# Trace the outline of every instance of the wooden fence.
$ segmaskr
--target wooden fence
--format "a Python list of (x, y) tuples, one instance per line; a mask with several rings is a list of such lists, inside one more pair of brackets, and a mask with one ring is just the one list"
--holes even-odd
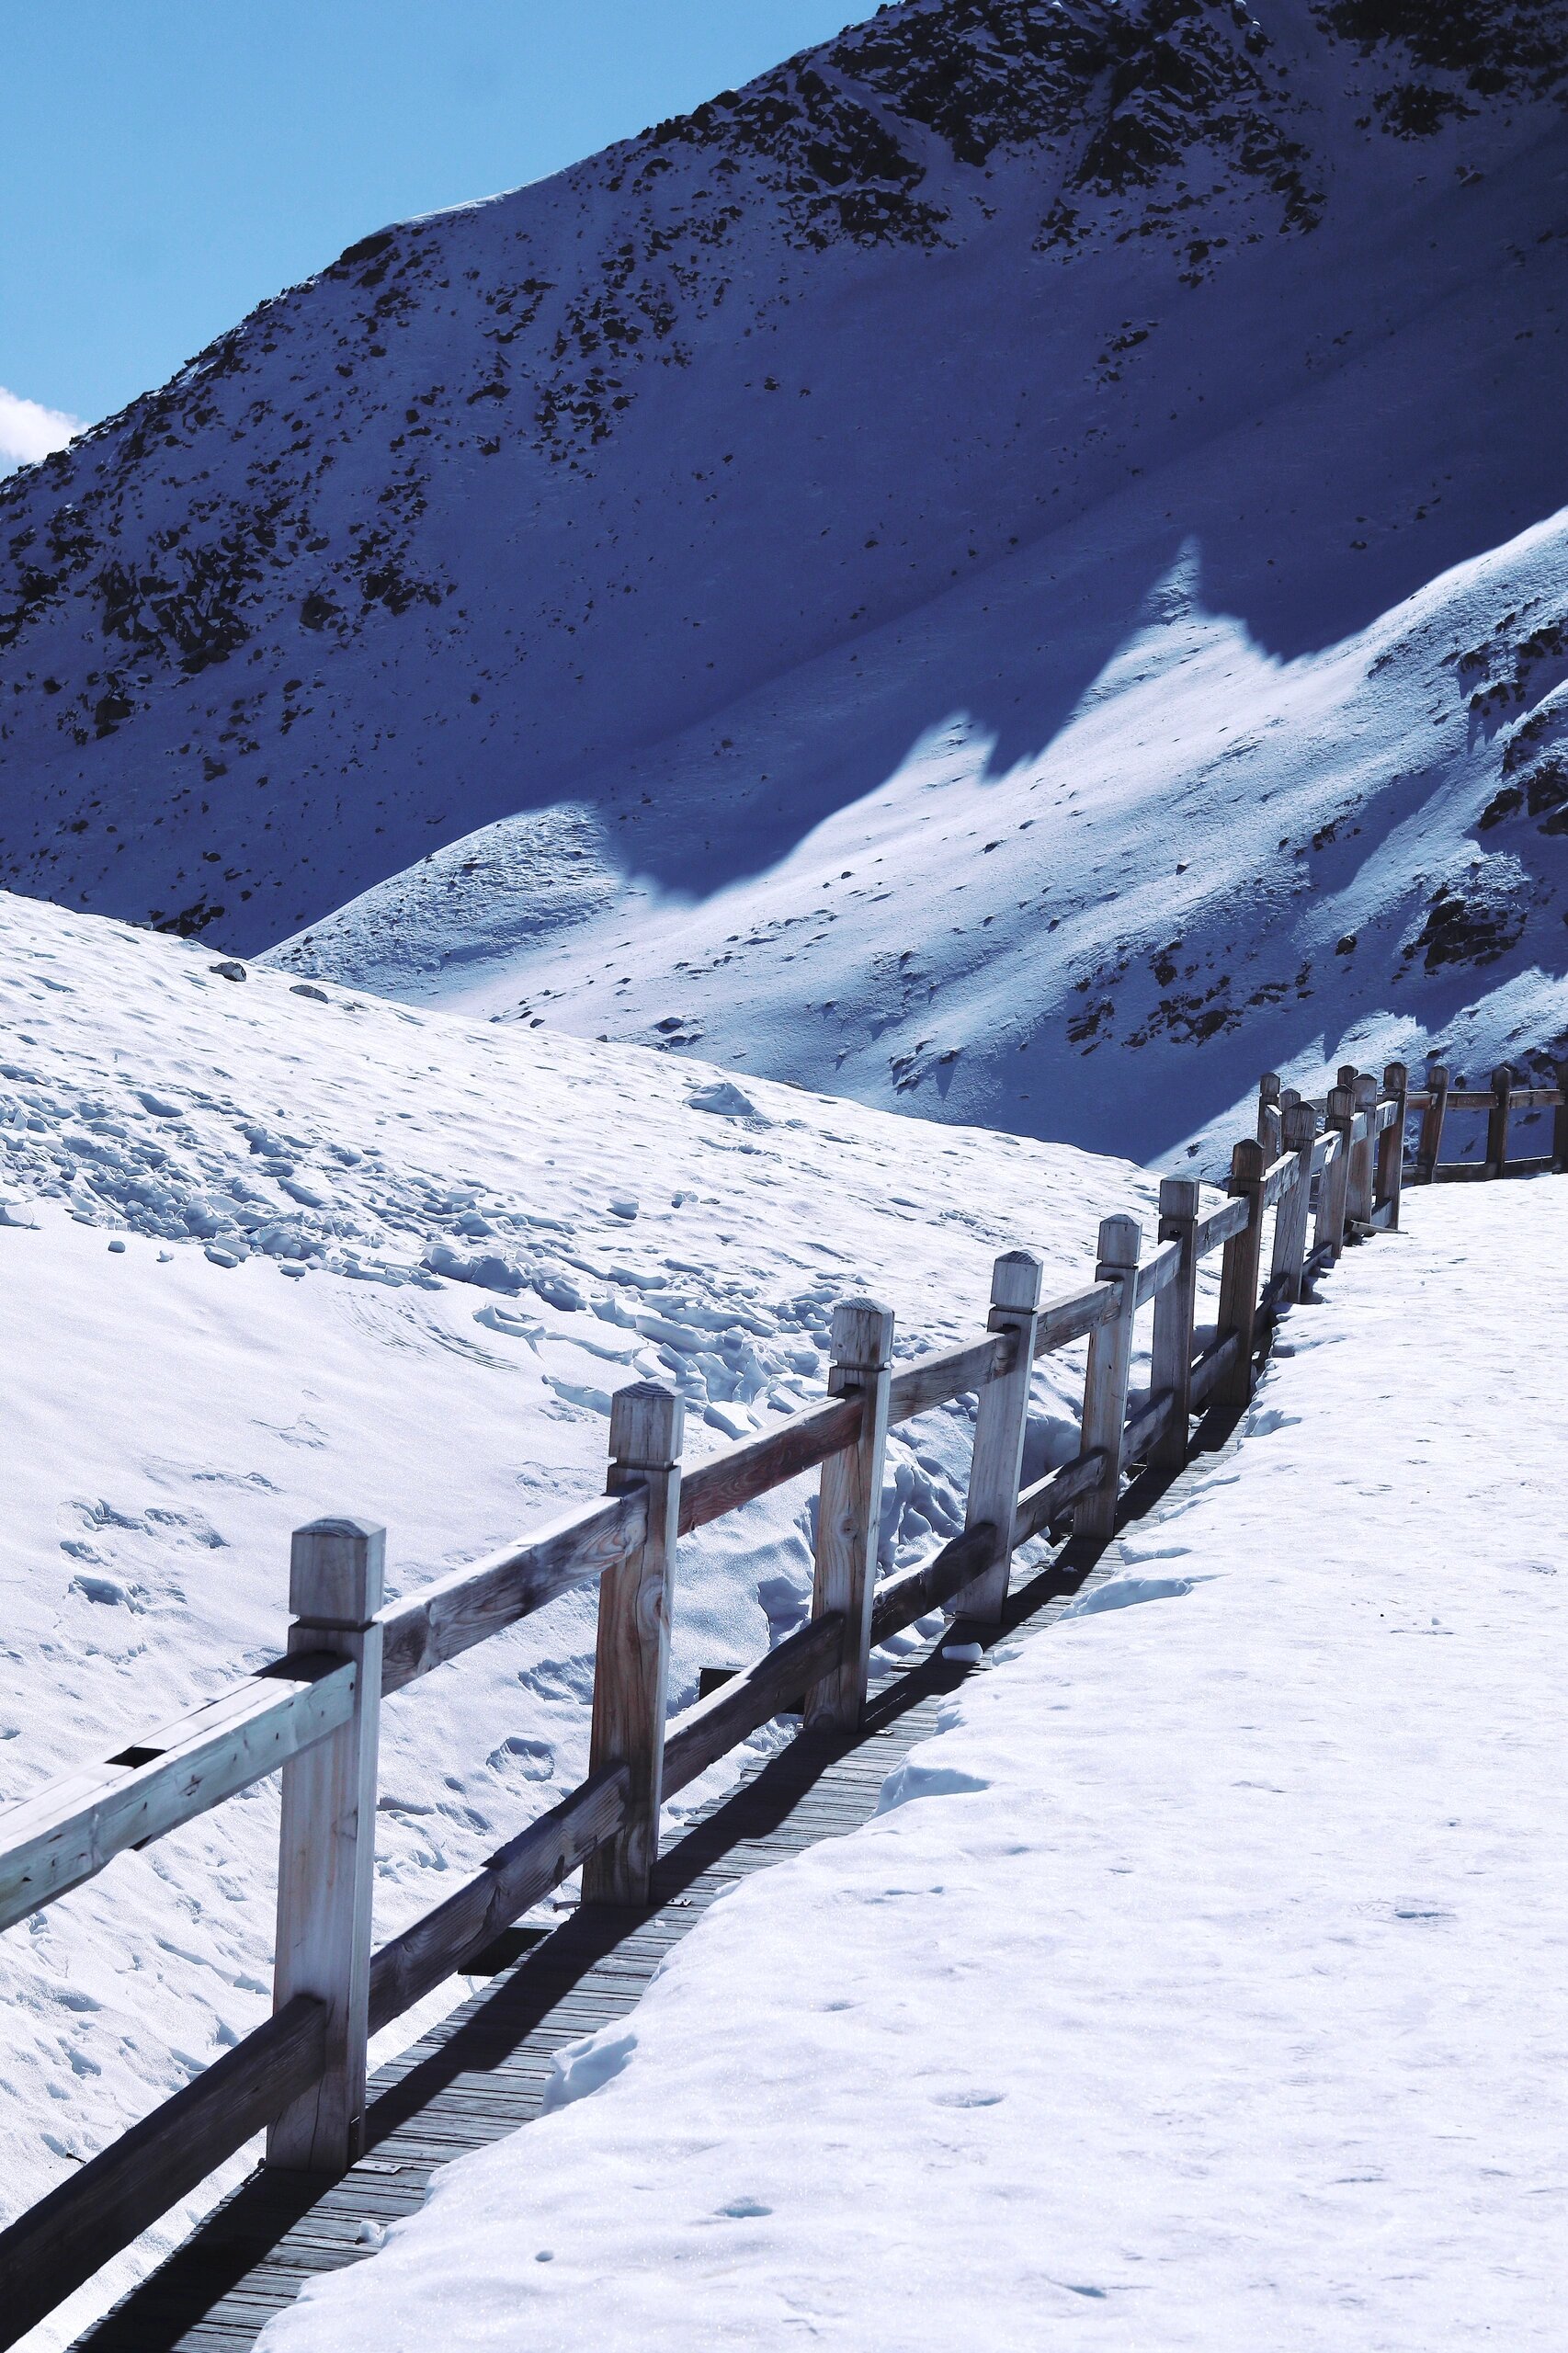
[[(1453, 1084), (1445, 1065), (1432, 1067), (1426, 1088), (1409, 1089), (1403, 1065), (1392, 1064), (1385, 1070), (1381, 1092), (1385, 1097), (1400, 1093), (1406, 1115), (1419, 1115), (1420, 1124), (1410, 1181), (1424, 1184), (1521, 1176), (1568, 1170), (1568, 1062), (1559, 1062), (1555, 1086), (1521, 1085), (1511, 1065), (1499, 1065), (1485, 1089), (1466, 1089), (1462, 1075)], [(1486, 1114), (1486, 1151), (1482, 1162), (1441, 1160), (1441, 1146), (1449, 1113)], [(1515, 1113), (1553, 1109), (1552, 1146), (1549, 1153), (1520, 1156), (1510, 1155), (1510, 1126)], [(1277, 1140), (1284, 1109), (1301, 1098), (1270, 1072), (1260, 1082), (1258, 1131), (1260, 1141)], [(1379, 1096), (1371, 1077), (1346, 1064), (1336, 1072), (1336, 1087), (1327, 1097), (1311, 1098), (1318, 1114), (1326, 1116), (1335, 1091), (1351, 1095), (1357, 1109)]]
[[(1225, 1200), (1204, 1212), (1195, 1178), (1161, 1184), (1157, 1245), (1146, 1258), (1135, 1218), (1105, 1220), (1092, 1278), (1069, 1296), (1042, 1301), (1040, 1260), (1017, 1249), (995, 1261), (987, 1330), (960, 1346), (892, 1367), (893, 1314), (865, 1299), (835, 1309), (827, 1399), (682, 1472), (682, 1402), (659, 1384), (634, 1383), (612, 1398), (607, 1495), (401, 1601), (382, 1605), (383, 1531), (359, 1519), (323, 1519), (293, 1534), (286, 1652), (229, 1691), (0, 1813), (0, 1930), (82, 1884), (130, 1847), (142, 1847), (280, 1768), (282, 1793), (273, 2015), (0, 2234), (0, 2342), (10, 2345), (265, 2126), (268, 2165), (328, 2176), (346, 2170), (363, 2148), (367, 2040), (483, 1950), (581, 1865), (585, 1902), (637, 1906), (647, 1901), (663, 1802), (776, 1715), (801, 1711), (806, 1728), (853, 1733), (865, 1710), (870, 1650), (940, 1605), (983, 1625), (1002, 1619), (1013, 1552), (1041, 1533), (1108, 1540), (1124, 1480), (1140, 1465), (1172, 1473), (1187, 1459), (1193, 1416), (1249, 1399), (1261, 1330), (1353, 1237), (1398, 1226), (1406, 1113), (1423, 1110), (1422, 1175), (1434, 1176), (1443, 1111), (1471, 1098), (1408, 1093), (1404, 1069), (1392, 1064), (1381, 1084), (1351, 1070), (1318, 1108), (1264, 1080), (1257, 1138), (1235, 1144)], [(381, 1703), (576, 1586), (599, 1588), (589, 1776), (417, 1924), (373, 1951), (370, 1914)], [(671, 1569), (679, 1539), (813, 1469), (821, 1476), (812, 1613), (806, 1626), (666, 1722)], [(923, 1563), (875, 1581), (884, 1439), (890, 1428), (969, 1392), (978, 1401), (964, 1531)], [(1041, 1356), (1087, 1340), (1079, 1449), (1073, 1461), (1019, 1490), (1032, 1369)], [(1506, 1165), (1508, 1105), (1553, 1100), (1563, 1162), (1562, 1092), (1512, 1091), (1495, 1095), (1495, 1162)], [(1199, 1265), (1221, 1252), (1217, 1321), (1195, 1324)], [(1153, 1309), (1150, 1387), (1130, 1391), (1135, 1317)]]

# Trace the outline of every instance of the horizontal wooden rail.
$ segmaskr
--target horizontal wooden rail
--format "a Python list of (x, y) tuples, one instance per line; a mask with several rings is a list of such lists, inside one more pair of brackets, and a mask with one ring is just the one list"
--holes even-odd
[(1161, 1245), (1149, 1259), (1141, 1264), (1135, 1290), (1135, 1308), (1141, 1308), (1150, 1302), (1177, 1277), (1181, 1264), (1181, 1244), (1173, 1240)]
[(758, 1497), (855, 1443), (860, 1429), (864, 1401), (856, 1394), (803, 1410), (756, 1436), (721, 1450), (684, 1474), (679, 1503), (678, 1532), (687, 1534)]
[(1036, 1359), (1088, 1335), (1118, 1314), (1120, 1302), (1119, 1285), (1097, 1280), (1081, 1291), (1044, 1304), (1038, 1313), (1034, 1348)]
[(1131, 1401), (1123, 1438), (1123, 1464), (1129, 1465), (1141, 1461), (1149, 1449), (1169, 1426), (1176, 1404), (1175, 1393), (1169, 1391)]
[(888, 1419), (890, 1427), (903, 1422), (934, 1406), (980, 1389), (1012, 1368), (1014, 1336), (1010, 1333), (989, 1334), (975, 1342), (920, 1357), (893, 1374), (890, 1383)]
[(369, 1974), (369, 2030), (374, 2034), (474, 1958), (505, 1928), (540, 1901), (621, 1826), (627, 1809), (631, 1777), (626, 1765), (614, 1765), (597, 1773), (499, 1850), (482, 1872), (373, 1956)]
[(646, 1508), (640, 1490), (580, 1505), (546, 1527), (537, 1537), (455, 1571), (424, 1589), (385, 1608), (377, 1619), (383, 1631), (381, 1694), (390, 1695), (523, 1619), (575, 1585), (596, 1579), (635, 1554), (645, 1536)]
[(1300, 1164), (1296, 1153), (1290, 1152), (1276, 1159), (1266, 1171), (1260, 1200), (1261, 1209), (1265, 1210), (1276, 1204), (1295, 1187), (1300, 1176)]
[(1203, 1406), (1214, 1387), (1233, 1366), (1241, 1351), (1241, 1335), (1233, 1331), (1209, 1347), (1197, 1359), (1192, 1374), (1190, 1392), (1192, 1409), (1197, 1412)]
[(1095, 1448), (1021, 1492), (1015, 1521), (1016, 1545), (1019, 1545), (1062, 1518), (1072, 1505), (1096, 1486), (1105, 1473), (1107, 1457), (1104, 1450)]
[(1199, 1221), (1194, 1235), (1194, 1253), (1200, 1259), (1244, 1231), (1249, 1223), (1251, 1213), (1250, 1200), (1244, 1197), (1236, 1197), (1230, 1199)]
[(117, 1757), (68, 1777), (0, 1812), (0, 1929), (95, 1877), (115, 1855), (164, 1836), (264, 1778), (348, 1722), (353, 1710), (356, 1670), (337, 1657), (301, 1654), (277, 1663), (123, 1750)]
[(0, 2234), (0, 2344), (11, 2346), (217, 2168), (320, 2076), (324, 2062), (327, 2005), (300, 1995), (246, 2036), (159, 2108), (65, 2179)]
[(898, 1574), (876, 1587), (871, 1616), (871, 1641), (873, 1647), (953, 1597), (988, 1563), (995, 1529), (988, 1523), (981, 1523), (950, 1540), (929, 1560)]
[(841, 1650), (846, 1621), (842, 1612), (830, 1611), (813, 1619), (754, 1664), (674, 1719), (665, 1734), (663, 1788), (666, 1798), (688, 1785), (706, 1768), (777, 1714), (799, 1711), (807, 1688), (836, 1662)]

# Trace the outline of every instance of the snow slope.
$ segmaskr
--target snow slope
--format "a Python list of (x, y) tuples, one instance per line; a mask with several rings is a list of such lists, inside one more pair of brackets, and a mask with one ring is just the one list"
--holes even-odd
[[(375, 234), (203, 353), (176, 381), (0, 491), (0, 869), (14, 887), (256, 951), (292, 935), (299, 969), (648, 1042), (692, 1036), (726, 1060), (942, 1116), (1107, 1142), (1108, 1104), (1134, 1106), (1141, 1157), (1169, 1151), (1241, 1092), (1243, 1017), (1267, 1012), (1278, 1063), (1365, 1029), (1437, 1040), (1470, 1005), (1481, 1059), (1507, 1042), (1525, 995), (1538, 1047), (1560, 1028), (1562, 915), (1561, 725), (1563, 294), (1568, 11), (1562, 0), (1261, 0), (1257, 15), (1211, 0), (907, 0), (812, 54), (532, 188)], [(1498, 793), (1518, 790), (1499, 831), (1476, 829)]]
[[(602, 1488), (609, 1390), (642, 1374), (676, 1382), (687, 1400), (688, 1461), (823, 1392), (831, 1302), (869, 1287), (896, 1306), (904, 1353), (982, 1329), (994, 1254), (1024, 1239), (1040, 1247), (1058, 1290), (1081, 1280), (1102, 1214), (1152, 1207), (1149, 1183), (1123, 1163), (916, 1122), (673, 1063), (644, 1051), (466, 1022), (258, 971), (229, 979), (209, 949), (22, 899), (0, 897), (0, 1259), (6, 1304), (6, 1507), (0, 1531), (0, 1802), (123, 1744), (278, 1651), (286, 1622), (288, 1532), (322, 1511), (361, 1511), (388, 1524), (389, 1590), (403, 1593)], [(264, 2016), (269, 1996), (278, 1800), (270, 1783), (146, 1850), (0, 1939), (0, 2204), (15, 2213)], [(393, 1935), (584, 1774), (593, 1663), (593, 1595), (582, 1591), (427, 1680), (383, 1724), (376, 1931)], [(809, 1481), (681, 1545), (671, 1704), (690, 1700), (700, 1665), (747, 1661), (804, 1618), (811, 1580)], [(891, 1444), (881, 1541), (890, 1566), (920, 1558), (960, 1525), (971, 1425), (958, 1408), (925, 1418)], [(1041, 1468), (1075, 1450), (1072, 1369), (1053, 1361), (1039, 1380), (1030, 1455)], [(150, 2258), (144, 2245), (37, 2340), (52, 2346)]]
[(1412, 2353), (1560, 2345), (1568, 1916), (1557, 1779), (1566, 1722), (1558, 1661), (1567, 1631), (1558, 1337), (1568, 1305), (1568, 1184), (1545, 1182), (1416, 1196), (1405, 1237), (1346, 1257), (1323, 1306), (1298, 1313), (1238, 1441), (1123, 1540), (1119, 1573), (952, 1703), (948, 1728), (891, 1776), (874, 1824), (739, 1884), (674, 1952), (630, 2021), (558, 2056), (553, 2113), (438, 2176), (428, 2203), (363, 2265), (321, 2281), (263, 2334), (267, 2353), (746, 2346), (1053, 2348)]

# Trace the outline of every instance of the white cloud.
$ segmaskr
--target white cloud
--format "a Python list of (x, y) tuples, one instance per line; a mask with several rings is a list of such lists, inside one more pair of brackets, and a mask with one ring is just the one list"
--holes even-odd
[(0, 386), (0, 475), (19, 465), (39, 461), (84, 429), (85, 421), (19, 396)]

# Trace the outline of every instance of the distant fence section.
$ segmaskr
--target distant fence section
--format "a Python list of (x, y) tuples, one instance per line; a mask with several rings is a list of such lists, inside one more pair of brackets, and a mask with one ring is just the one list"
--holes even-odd
[[(1263, 1080), (1256, 1136), (1235, 1144), (1224, 1199), (1205, 1210), (1196, 1178), (1164, 1180), (1153, 1250), (1131, 1215), (1102, 1222), (1094, 1270), (1076, 1291), (1046, 1300), (1040, 1257), (1020, 1248), (996, 1259), (986, 1330), (957, 1347), (894, 1365), (894, 1316), (879, 1302), (850, 1299), (835, 1309), (827, 1399), (682, 1472), (683, 1404), (659, 1384), (634, 1383), (611, 1399), (607, 1495), (403, 1600), (383, 1602), (383, 1531), (357, 1518), (321, 1520), (293, 1534), (285, 1654), (213, 1699), (0, 1813), (0, 1930), (271, 1773), (282, 1772), (274, 2005), (269, 2019), (0, 2234), (0, 2342), (10, 2345), (265, 2126), (267, 2165), (330, 2177), (351, 2165), (363, 2148), (367, 2042), (583, 1866), (585, 1903), (642, 1906), (657, 1857), (661, 1804), (776, 1715), (801, 1713), (806, 1729), (851, 1733), (862, 1722), (872, 1647), (938, 1607), (986, 1625), (1002, 1620), (1014, 1552), (1041, 1534), (1109, 1539), (1124, 1482), (1141, 1466), (1175, 1474), (1188, 1458), (1195, 1415), (1248, 1402), (1262, 1335), (1352, 1240), (1398, 1227), (1408, 1118), (1422, 1118), (1414, 1177), (1504, 1174), (1568, 1163), (1562, 1089), (1517, 1089), (1505, 1071), (1485, 1097), (1449, 1090), (1443, 1073), (1415, 1094), (1397, 1063), (1378, 1081), (1351, 1068), (1318, 1105)], [(588, 1583), (598, 1586), (597, 1634), (588, 1778), (426, 1915), (378, 1950), (371, 1940), (380, 1709), (463, 1653)], [(671, 1720), (666, 1706), (673, 1565), (681, 1537), (809, 1472), (820, 1479), (812, 1616), (804, 1627)], [(977, 1400), (965, 1529), (923, 1562), (879, 1583), (875, 1567), (888, 1429), (968, 1393)], [(1021, 1487), (1031, 1371), (1041, 1357), (1086, 1342), (1079, 1443), (1071, 1461)], [(1475, 1107), (1491, 1110), (1488, 1165), (1454, 1171), (1438, 1162), (1445, 1111)], [(1508, 1119), (1521, 1104), (1557, 1109), (1551, 1157), (1509, 1162)], [(1136, 1318), (1152, 1313), (1149, 1386), (1131, 1388)], [(1197, 1323), (1199, 1268), (1220, 1257), (1216, 1320)]]
[[(1423, 1184), (1515, 1177), (1568, 1171), (1568, 1061), (1556, 1063), (1556, 1085), (1526, 1084), (1509, 1064), (1499, 1065), (1483, 1089), (1467, 1088), (1462, 1075), (1452, 1081), (1447, 1066), (1433, 1066), (1424, 1087), (1408, 1088), (1403, 1065), (1391, 1064), (1384, 1074), (1381, 1095), (1391, 1097), (1398, 1080), (1405, 1115), (1419, 1118), (1409, 1181)], [(1442, 1148), (1447, 1121), (1451, 1114), (1486, 1115), (1485, 1149), (1482, 1160), (1442, 1160)], [(1284, 1109), (1301, 1097), (1270, 1072), (1260, 1082), (1258, 1132), (1261, 1140), (1278, 1136)], [(1512, 1122), (1518, 1114), (1538, 1114), (1550, 1108), (1553, 1113), (1551, 1151), (1518, 1156), (1511, 1152)], [(1324, 1097), (1310, 1098), (1318, 1116), (1326, 1118), (1336, 1095), (1351, 1094), (1358, 1108), (1379, 1093), (1370, 1078), (1346, 1064), (1336, 1073), (1336, 1088)], [(1403, 1117), (1399, 1129), (1406, 1155), (1409, 1141)]]

